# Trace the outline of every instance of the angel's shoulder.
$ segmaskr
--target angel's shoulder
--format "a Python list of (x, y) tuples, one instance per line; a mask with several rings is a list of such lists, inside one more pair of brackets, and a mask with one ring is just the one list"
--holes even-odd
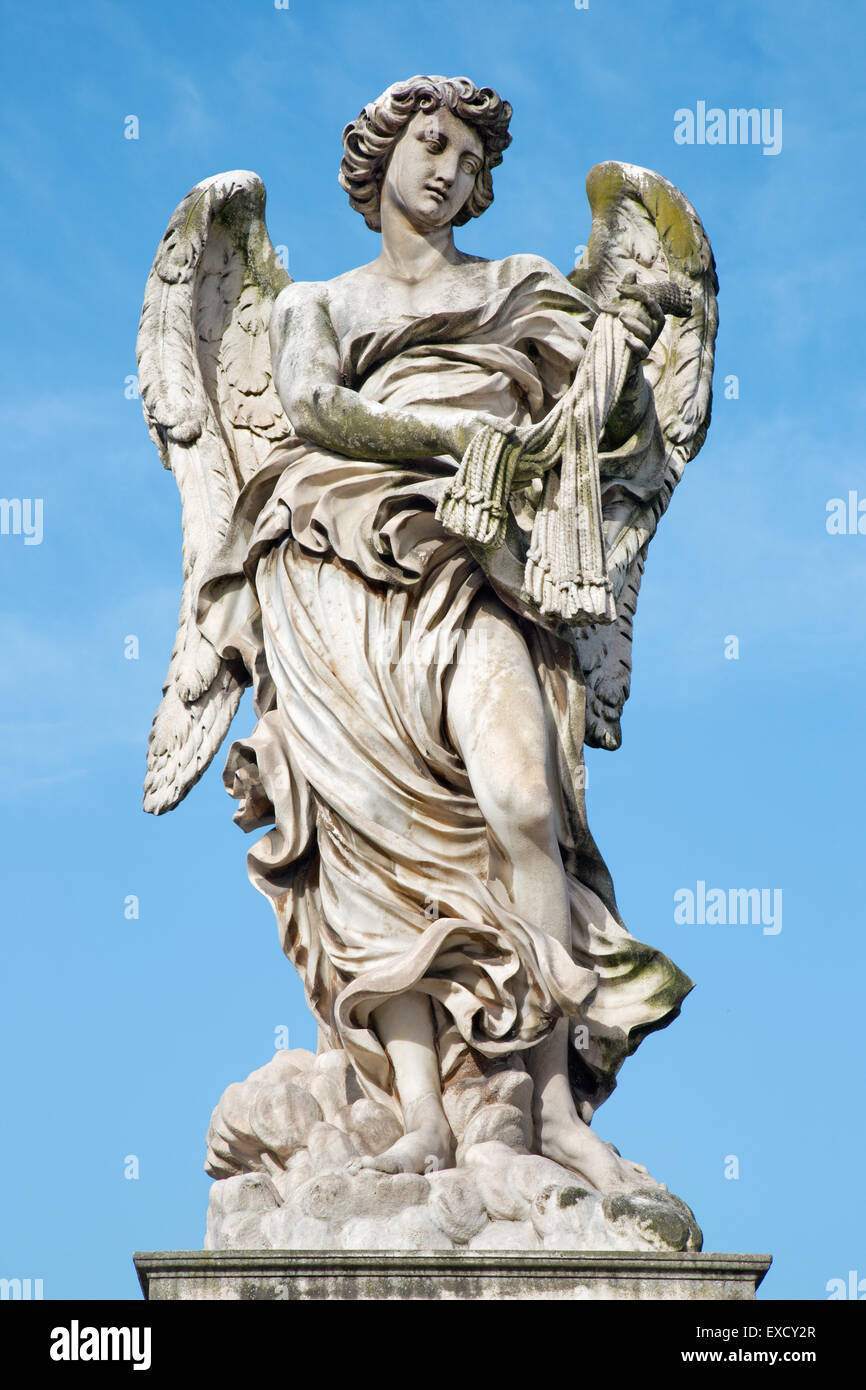
[(328, 341), (333, 337), (331, 302), (327, 282), (292, 281), (281, 290), (275, 301), (270, 318), (270, 338), (272, 351), (287, 340)]
[(280, 292), (275, 300), (273, 314), (286, 317), (296, 312), (315, 308), (319, 306), (327, 308), (329, 304), (329, 282), (321, 281), (290, 281)]
[(281, 292), (276, 301), (275, 312), (285, 318), (311, 315), (320, 317), (324, 314), (331, 318), (339, 318), (346, 305), (355, 301), (360, 293), (370, 294), (370, 267), (366, 265), (348, 270), (329, 280), (317, 281), (292, 281)]
[(552, 263), (536, 253), (515, 253), (497, 263), (503, 275), (517, 282), (531, 276), (542, 276), (553, 281), (559, 286), (570, 288), (569, 283), (560, 270)]

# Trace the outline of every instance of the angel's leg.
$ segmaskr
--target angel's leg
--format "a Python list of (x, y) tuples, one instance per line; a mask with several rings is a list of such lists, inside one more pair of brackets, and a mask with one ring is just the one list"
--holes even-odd
[(384, 1001), (373, 1013), (374, 1026), (393, 1066), (397, 1094), (403, 1111), (405, 1136), (381, 1154), (362, 1158), (354, 1167), (366, 1167), (389, 1173), (426, 1171), (449, 1166), (453, 1158), (453, 1135), (442, 1106), (438, 1054), (435, 1046), (433, 1016), (429, 997), (419, 992), (409, 992)]
[(446, 686), (446, 714), (449, 733), (464, 762), (476, 800), (488, 826), (491, 851), (491, 878), (501, 881), (519, 914), (540, 926), (570, 951), (570, 913), (567, 885), (556, 834), (545, 719), (537, 678), (526, 643), (509, 614), (493, 599), (475, 608), (456, 662)]
[[(570, 951), (570, 911), (566, 878), (556, 833), (547, 731), (538, 681), (528, 648), (513, 620), (498, 604), (486, 602), (475, 609), (446, 691), (448, 731), (464, 761), (477, 803), (487, 823), (491, 845), (491, 872), (503, 883), (519, 916), (540, 927)], [(534, 1116), (540, 1151), (582, 1175), (592, 1185), (605, 1191), (645, 1186), (652, 1182), (644, 1167), (623, 1159), (593, 1133), (576, 1112), (568, 1076), (568, 1019), (562, 1018), (548, 1037), (527, 1052), (527, 1064), (534, 1080)]]

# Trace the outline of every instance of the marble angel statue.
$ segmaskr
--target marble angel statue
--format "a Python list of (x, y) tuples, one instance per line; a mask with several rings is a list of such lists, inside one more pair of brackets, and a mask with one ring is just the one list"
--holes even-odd
[(398, 1116), (403, 1137), (358, 1163), (389, 1173), (448, 1168), (455, 1149), (442, 1098), (453, 1077), (519, 1056), (533, 1081), (534, 1148), (605, 1193), (644, 1188), (654, 1180), (589, 1127), (627, 1055), (675, 1017), (692, 983), (666, 956), (630, 935), (618, 913), (610, 875), (586, 825), (582, 745), (616, 749), (630, 677), (632, 624), (648, 545), (686, 464), (704, 443), (710, 412), (717, 283), (709, 242), (689, 202), (661, 176), (624, 163), (601, 163), (588, 176), (592, 231), (582, 263), (567, 276), (533, 253), (492, 261), (458, 251), (453, 232), (492, 203), (492, 172), (509, 143), (510, 104), (465, 78), (418, 77), (391, 86), (344, 130), (340, 185), (382, 243), (374, 260), (325, 282), (291, 282), (268, 240), (261, 180), (240, 170), (199, 183), (173, 214), (147, 284), (138, 344), (141, 393), (150, 433), (182, 492), (184, 584), (177, 639), (150, 741), (144, 808), (158, 815), (174, 807), (201, 776), (222, 744), (246, 685), (254, 688), (256, 727), (231, 745), (224, 777), (244, 831), (264, 830), (247, 857), (251, 882), (272, 900), (285, 952), (302, 977), (323, 1047), (345, 1050), (363, 1093)]

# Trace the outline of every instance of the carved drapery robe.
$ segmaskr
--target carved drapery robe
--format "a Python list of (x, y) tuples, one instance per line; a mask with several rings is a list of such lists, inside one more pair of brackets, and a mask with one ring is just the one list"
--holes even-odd
[[(583, 790), (584, 682), (572, 648), (543, 626), (508, 613), (527, 643), (539, 681), (558, 766), (558, 833), (571, 901), (571, 956), (536, 923), (517, 916), (502, 889), (487, 883), (489, 838), (461, 759), (447, 736), (446, 683), (474, 605), (499, 603), (484, 572), (462, 542), (445, 533), (434, 513), (456, 464), (447, 457), (402, 462), (349, 459), (298, 438), (279, 445), (241, 494), (225, 544), (200, 595), (198, 624), (222, 656), (241, 658), (254, 678), (257, 727), (231, 747), (224, 776), (227, 788), (243, 802), (236, 819), (247, 830), (271, 826), (247, 856), (251, 880), (274, 904), (284, 950), (303, 978), (310, 1006), (332, 1044), (346, 1049), (368, 1095), (398, 1110), (390, 1064), (370, 1018), (377, 1004), (408, 989), (425, 992), (433, 1002), (443, 1080), (453, 1073), (470, 1048), (483, 1059), (516, 1053), (541, 1039), (563, 1014), (586, 1026), (571, 1057), (575, 1095), (585, 1119), (611, 1093), (619, 1066), (645, 1035), (674, 1018), (692, 982), (665, 956), (631, 937), (618, 916), (610, 877), (587, 827)], [(495, 291), (475, 308), (392, 322), (341, 343), (343, 381), (364, 397), (394, 408), (457, 406), (526, 424), (540, 420), (574, 380), (598, 307), (535, 257), (515, 256), (497, 264)], [(601, 456), (602, 497), (649, 496), (659, 483), (649, 412), (625, 446)]]

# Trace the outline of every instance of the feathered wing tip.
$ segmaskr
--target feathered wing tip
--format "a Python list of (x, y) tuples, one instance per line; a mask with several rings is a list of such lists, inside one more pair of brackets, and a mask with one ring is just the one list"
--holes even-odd
[(238, 668), (230, 668), (202, 634), (194, 618), (200, 586), (227, 531), (239, 491), (277, 441), (292, 432), (273, 384), (268, 336), (272, 302), (290, 279), (270, 242), (264, 218), (265, 191), (260, 179), (248, 171), (236, 171), (209, 178), (196, 186), (176, 208), (155, 257), (146, 288), (137, 342), (139, 382), (145, 419), (165, 467), (173, 472), (181, 494), (183, 522), (183, 589), (177, 635), (160, 705), (150, 734), (143, 808), (158, 815), (178, 804), (204, 772), (222, 743), (249, 677)]
[(143, 809), (157, 816), (172, 809), (182, 800), (201, 777), (224, 739), (240, 702), (245, 683), (224, 666), (213, 685), (200, 700), (185, 704), (174, 686), (169, 686), (154, 719), (149, 738), (148, 763), (144, 786)]
[(685, 318), (671, 317), (642, 369), (652, 389), (664, 449), (662, 483), (657, 493), (646, 502), (635, 501), (628, 514), (619, 517), (608, 553), (608, 570), (616, 593), (617, 619), (613, 624), (573, 628), (572, 636), (587, 686), (586, 743), (611, 750), (621, 746), (621, 714), (630, 689), (633, 622), (647, 548), (684, 469), (703, 444), (711, 416), (714, 346), (718, 322), (717, 301), (718, 281), (710, 243), (695, 210), (679, 190), (660, 175), (632, 165), (610, 161), (594, 167), (587, 178), (587, 192), (592, 212), (592, 230), (585, 254), (568, 279), (600, 303), (614, 298), (620, 283), (630, 271), (643, 283), (668, 281), (690, 292), (692, 310)]
[(632, 629), (646, 553), (645, 546), (638, 554), (628, 570), (617, 600), (617, 617), (614, 624), (572, 629), (572, 637), (586, 684), (586, 710), (585, 743), (614, 752), (622, 743), (621, 719), (622, 711), (630, 692)]

